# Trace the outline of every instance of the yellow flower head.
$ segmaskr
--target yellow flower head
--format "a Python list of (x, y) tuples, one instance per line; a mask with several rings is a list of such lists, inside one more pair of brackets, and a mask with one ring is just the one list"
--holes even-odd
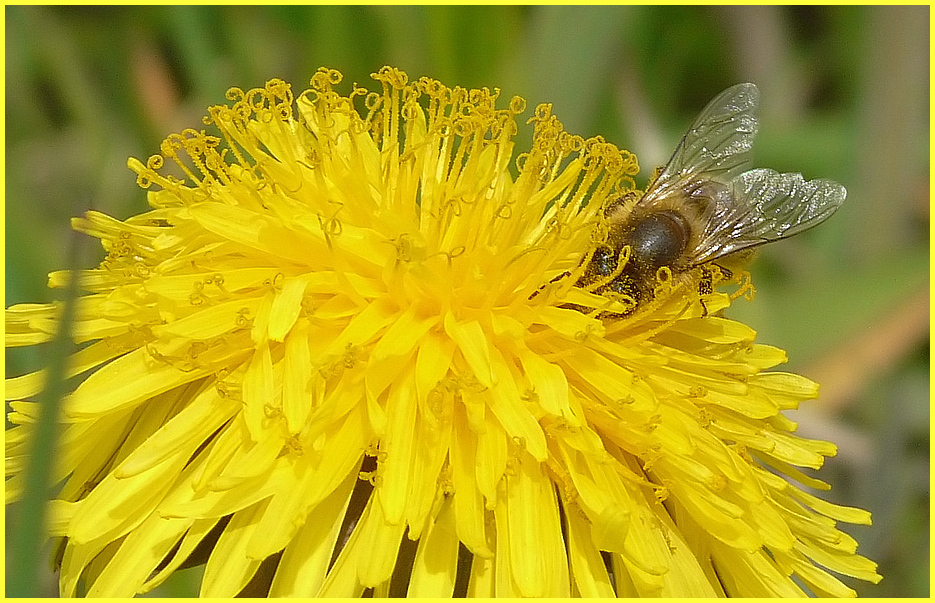
[[(449, 595), (494, 596), (782, 596), (854, 594), (831, 572), (877, 582), (875, 564), (855, 554), (856, 542), (835, 527), (836, 520), (869, 524), (869, 513), (828, 503), (797, 487), (828, 488), (799, 468), (818, 469), (834, 445), (800, 438), (782, 412), (817, 394), (817, 385), (797, 375), (766, 371), (786, 359), (783, 351), (754, 343), (754, 331), (717, 315), (750, 285), (738, 277), (732, 295), (715, 290), (732, 276), (714, 269), (678, 281), (661, 269), (651, 300), (634, 311), (633, 298), (585, 286), (584, 267), (608, 236), (604, 208), (634, 189), (637, 159), (601, 139), (568, 135), (545, 104), (534, 110), (532, 149), (517, 155), (513, 148), (522, 98), (497, 109), (499, 90), (464, 90), (386, 68), (373, 75), (383, 90), (336, 93), (341, 74), (321, 68), (298, 98), (282, 80), (251, 91), (229, 90), (230, 106), (211, 107), (207, 120), (222, 136), (191, 129), (170, 137), (147, 163), (129, 160), (153, 210), (122, 221), (91, 211), (73, 227), (100, 239), (108, 255), (98, 268), (81, 273), (74, 338), (84, 346), (70, 360), (68, 375), (90, 372), (65, 399), (53, 479), (65, 484), (49, 508), (63, 595), (127, 596), (148, 591), (182, 565), (206, 557), (201, 595), (234, 596), (253, 580), (274, 596)], [(7, 432), (8, 502), (21, 493), (24, 455), (45, 373), (7, 379), (13, 429)], [(51, 339), (62, 307), (30, 304), (7, 309), (7, 345), (34, 345)], [(52, 273), (51, 286), (63, 286), (69, 274)]]

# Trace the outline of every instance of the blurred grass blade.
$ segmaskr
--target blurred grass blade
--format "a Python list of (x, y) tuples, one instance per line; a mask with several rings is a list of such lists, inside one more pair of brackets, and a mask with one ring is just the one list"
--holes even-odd
[[(67, 361), (74, 347), (71, 334), (78, 294), (78, 277), (71, 279), (65, 291), (64, 304), (57, 332), (47, 348), (48, 357), (46, 364), (48, 375), (45, 388), (37, 397), (40, 408), (26, 470), (23, 497), (18, 506), (18, 514), (13, 520), (12, 547), (8, 549), (10, 557), (7, 569), (6, 597), (37, 597), (37, 581), (44, 558), (40, 551), (45, 541), (46, 506), (50, 496), (50, 478), (54, 459), (55, 441), (58, 435), (61, 402), (66, 392), (65, 373)], [(69, 269), (76, 275), (81, 265), (84, 245), (79, 233), (73, 232), (70, 237)]]

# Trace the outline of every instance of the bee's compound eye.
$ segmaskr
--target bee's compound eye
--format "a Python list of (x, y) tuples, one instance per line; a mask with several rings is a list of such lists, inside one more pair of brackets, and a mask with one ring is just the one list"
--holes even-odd
[(676, 262), (687, 248), (690, 236), (690, 228), (686, 218), (673, 211), (666, 210), (649, 214), (639, 219), (628, 232), (624, 234), (624, 242), (631, 247), (631, 253), (635, 260), (648, 269), (654, 270), (662, 266), (671, 265)]

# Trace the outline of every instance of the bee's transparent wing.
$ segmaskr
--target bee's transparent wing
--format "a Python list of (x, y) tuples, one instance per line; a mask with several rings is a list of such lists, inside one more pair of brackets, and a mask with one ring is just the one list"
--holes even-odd
[(846, 196), (846, 189), (836, 182), (822, 179), (807, 181), (799, 174), (781, 173), (768, 169), (755, 169), (739, 173), (748, 162), (758, 124), (756, 116), (759, 95), (755, 84), (745, 83), (728, 88), (709, 103), (686, 133), (659, 177), (650, 185), (638, 204), (642, 209), (667, 208), (679, 203), (703, 222), (706, 228), (691, 253), (690, 265), (698, 265), (737, 251), (797, 234), (824, 221), (842, 204)]
[(714, 205), (713, 214), (706, 222), (706, 228), (692, 256), (692, 265), (699, 265), (730, 253), (794, 235), (819, 224), (832, 215), (845, 200), (846, 190), (840, 183), (825, 179), (806, 181), (799, 173), (780, 173), (770, 169), (762, 168), (745, 172), (732, 179), (725, 190), (713, 197)]
[(678, 188), (680, 182), (712, 179), (727, 183), (748, 160), (758, 126), (755, 114), (758, 107), (759, 91), (753, 83), (745, 83), (733, 86), (722, 92), (707, 105), (683, 137), (663, 171), (650, 186), (644, 197), (644, 202), (651, 205), (654, 199), (663, 198), (671, 192), (672, 187)]

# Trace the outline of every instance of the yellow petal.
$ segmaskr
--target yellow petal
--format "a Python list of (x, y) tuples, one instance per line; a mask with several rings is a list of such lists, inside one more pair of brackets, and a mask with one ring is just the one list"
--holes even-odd
[(849, 523), (861, 525), (871, 525), (871, 517), (870, 513), (862, 509), (838, 505), (828, 502), (797, 488), (789, 489), (790, 494), (818, 512), (828, 517)]
[(772, 597), (805, 598), (805, 594), (790, 577), (781, 571), (764, 550), (747, 552), (718, 542), (713, 545), (714, 558), (718, 568), (731, 568), (731, 572), (720, 572), (718, 575), (728, 596), (742, 594), (751, 597)]
[(265, 426), (269, 421), (269, 414), (275, 408), (279, 407), (273, 374), (273, 364), (268, 343), (264, 341), (257, 348), (243, 378), (243, 400), (246, 423), (253, 441), (258, 442), (264, 439)]
[(338, 564), (346, 563), (356, 571), (355, 577), (363, 587), (372, 587), (387, 581), (391, 577), (397, 554), (404, 530), (404, 524), (391, 524), (387, 522), (381, 510), (380, 491), (375, 490), (359, 523), (335, 564), (327, 579), (319, 596), (338, 596), (337, 585), (337, 578), (332, 582), (332, 575), (338, 573)]
[(490, 358), (490, 351), (487, 338), (480, 324), (476, 321), (470, 321), (462, 323), (456, 321), (453, 315), (449, 313), (445, 315), (444, 323), (445, 331), (457, 345), (474, 376), (481, 384), (488, 388), (493, 387), (495, 380), (491, 367)]
[(170, 553), (180, 538), (194, 521), (190, 519), (165, 519), (152, 514), (143, 524), (129, 534), (111, 560), (103, 569), (86, 594), (90, 597), (131, 597), (141, 590), (144, 582), (166, 555)]
[(478, 560), (477, 556), (488, 557), (494, 555), (487, 545), (485, 526), (485, 512), (482, 494), (478, 488), (475, 473), (477, 435), (468, 427), (467, 420), (462, 411), (456, 409), (453, 424), (453, 434), (450, 453), (450, 462), (452, 469), (452, 479), (454, 487), (454, 516), (458, 537), (475, 556), (475, 564)]
[(137, 591), (141, 594), (148, 592), (163, 582), (188, 559), (202, 541), (208, 535), (218, 522), (216, 518), (210, 519), (195, 519), (182, 537), (172, 559), (157, 572), (150, 575)]
[(472, 563), (471, 570), (471, 574), (468, 587), (467, 597), (472, 598), (484, 598), (488, 599), (498, 596), (497, 585), (495, 578), (495, 572), (496, 558), (492, 556), (487, 558), (483, 557), (475, 556)]
[(450, 502), (445, 502), (420, 541), (415, 559), (407, 593), (407, 597), (451, 597), (455, 586), (459, 544), (455, 526), (453, 506)]
[(587, 521), (574, 507), (565, 505), (566, 511), (565, 515), (568, 528), (568, 552), (572, 580), (581, 596), (590, 598), (595, 597), (612, 598), (616, 596), (600, 552), (595, 546), (591, 539), (590, 531)]
[(387, 403), (387, 432), (380, 449), (386, 453), (382, 474), (381, 493), (380, 497), (387, 522), (393, 524), (401, 523), (406, 505), (412, 471), (413, 459), (415, 445), (414, 436), (417, 406), (412, 375), (407, 374), (391, 387)]
[(550, 482), (542, 472), (539, 464), (526, 455), (522, 455), (520, 466), (506, 479), (506, 496), (503, 500), (505, 514), (499, 504), (495, 514), (498, 524), (505, 522), (509, 533), (509, 556), (513, 581), (521, 595), (525, 597), (568, 597), (570, 593), (567, 565), (555, 491)]
[(546, 412), (558, 416), (568, 416), (572, 414), (568, 405), (568, 384), (565, 374), (559, 366), (546, 360), (537, 354), (527, 349), (521, 349), (519, 355), (526, 375), (532, 384), (539, 403)]
[(432, 390), (438, 386), (444, 377), (448, 375), (455, 348), (451, 341), (434, 333), (429, 333), (421, 339), (415, 365), (415, 379), (416, 391), (420, 400), (426, 400), (430, 397)]
[(671, 326), (670, 329), (714, 344), (731, 344), (748, 343), (754, 341), (756, 333), (753, 329), (739, 322), (713, 316), (708, 316), (703, 318), (697, 318), (680, 321)]
[(292, 462), (294, 470), (286, 474), (277, 491), (269, 502), (268, 512), (262, 518), (260, 528), (253, 534), (246, 550), (251, 558), (264, 558), (284, 548), (294, 536), (312, 508), (330, 495), (347, 479), (348, 475), (356, 474), (370, 436), (365, 426), (364, 410), (359, 408), (349, 414), (344, 422), (333, 427), (325, 434), (323, 450), (316, 466), (309, 466), (308, 460), (301, 458)]
[(850, 551), (846, 553), (825, 549), (821, 545), (805, 541), (797, 541), (795, 549), (818, 564), (835, 572), (877, 584), (881, 578), (876, 572), (877, 564)]
[(308, 319), (303, 318), (298, 320), (286, 338), (283, 365), (282, 407), (289, 431), (294, 434), (298, 433), (305, 425), (314, 403), (312, 390), (313, 368), (309, 346), (309, 324)]
[(233, 300), (206, 307), (177, 320), (153, 328), (153, 333), (159, 337), (169, 335), (198, 340), (212, 339), (239, 328), (243, 328), (240, 322), (245, 314), (255, 315), (261, 305), (261, 298), (245, 298), (239, 297)]
[[(193, 293), (199, 291), (209, 295), (215, 292), (221, 294), (260, 289), (266, 283), (272, 283), (278, 272), (276, 267), (263, 266), (244, 268), (229, 268), (220, 273), (207, 278), (201, 274), (157, 274), (145, 281), (143, 287), (146, 291), (166, 300), (190, 305)], [(209, 285), (204, 282), (210, 280)]]
[(302, 308), (302, 302), (308, 281), (302, 277), (286, 279), (276, 296), (271, 307), (268, 328), (269, 339), (275, 341), (282, 342), (295, 323)]
[(576, 311), (557, 307), (546, 306), (540, 309), (536, 316), (538, 320), (558, 333), (572, 340), (576, 340), (584, 334), (603, 335), (605, 331), (604, 325), (598, 320)]
[(477, 434), (477, 444), (475, 462), (475, 471), (477, 487), (487, 500), (488, 507), (492, 506), (497, 499), (497, 487), (507, 467), (507, 448), (506, 435), (500, 426), (493, 418), (488, 416), (484, 423), (484, 430)]
[(394, 320), (397, 315), (396, 311), (387, 304), (375, 302), (368, 305), (363, 309), (359, 311), (339, 335), (329, 342), (324, 354), (336, 356), (343, 353), (348, 345), (361, 345), (368, 342), (378, 333)]
[(330, 495), (312, 510), (301, 528), (285, 548), (270, 588), (269, 597), (312, 597), (317, 595), (323, 583), (353, 487), (358, 480), (357, 475), (352, 474)]
[(200, 597), (233, 597), (245, 587), (258, 569), (262, 559), (250, 559), (246, 553), (247, 545), (266, 509), (267, 503), (263, 501), (235, 513), (216, 543), (206, 564), (201, 584)]
[(157, 465), (168, 458), (178, 455), (190, 456), (211, 434), (229, 419), (240, 406), (236, 401), (220, 397), (215, 389), (209, 388), (194, 398), (190, 404), (173, 417), (137, 448), (113, 471), (117, 478), (132, 477)]
[(490, 354), (491, 367), (497, 384), (487, 392), (491, 411), (497, 418), (509, 436), (518, 439), (529, 453), (538, 461), (544, 461), (547, 456), (545, 435), (541, 427), (524, 402), (515, 381), (514, 373), (507, 365), (501, 353), (495, 349)]
[(210, 369), (206, 367), (185, 371), (166, 363), (154, 363), (145, 348), (140, 348), (116, 359), (89, 376), (64, 402), (65, 416), (77, 418), (92, 417), (137, 405), (154, 396), (198, 379), (209, 373)]
[(217, 203), (206, 202), (190, 206), (187, 211), (205, 230), (258, 251), (269, 255), (270, 260), (277, 262), (288, 260), (301, 265), (311, 257), (320, 257), (328, 253), (323, 239), (312, 238), (307, 231), (290, 230), (274, 218), (248, 209)]
[(392, 355), (408, 355), (424, 335), (439, 321), (436, 316), (418, 317), (414, 306), (410, 306), (386, 331), (374, 347), (372, 353), (373, 360), (378, 361)]
[(115, 539), (140, 525), (159, 503), (188, 459), (176, 456), (150, 469), (124, 479), (119, 479), (113, 474), (109, 474), (84, 500), (72, 519), (68, 531), (70, 537), (78, 543), (86, 543), (103, 538)]
[[(77, 351), (69, 357), (66, 379), (86, 371), (125, 353), (126, 349), (124, 346), (129, 342), (130, 337), (118, 337), (89, 345)], [(5, 380), (5, 392), (6, 400), (19, 400), (32, 397), (39, 393), (43, 389), (47, 371), (45, 369)]]

